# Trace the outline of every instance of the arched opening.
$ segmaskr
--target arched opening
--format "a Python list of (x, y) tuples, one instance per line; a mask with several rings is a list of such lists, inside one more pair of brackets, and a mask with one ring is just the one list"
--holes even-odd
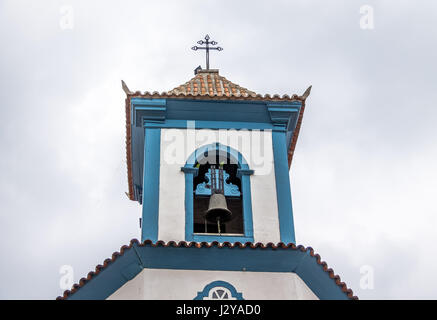
[[(244, 235), (244, 227), (241, 179), (237, 177), (238, 164), (233, 164), (229, 157), (225, 158), (217, 153), (214, 157), (208, 157), (204, 159), (203, 164), (196, 162), (195, 167), (198, 167), (198, 173), (193, 182), (193, 230), (195, 234), (223, 234)], [(231, 213), (231, 217), (229, 221), (224, 222), (210, 221), (206, 216), (209, 208), (213, 185), (213, 181), (214, 177), (210, 177), (216, 172), (220, 170), (223, 172), (224, 194), (226, 201), (226, 207)]]
[[(191, 154), (182, 170), (185, 174), (185, 235), (187, 241), (217, 241), (242, 242), (253, 241), (253, 228), (251, 198), (250, 177), (253, 173), (241, 153), (230, 147), (217, 143), (213, 143), (198, 148)], [(227, 215), (223, 215), (224, 210)]]

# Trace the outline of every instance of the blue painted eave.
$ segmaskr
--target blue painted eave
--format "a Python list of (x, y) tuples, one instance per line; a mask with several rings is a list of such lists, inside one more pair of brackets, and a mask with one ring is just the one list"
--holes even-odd
[(73, 290), (64, 292), (64, 296), (57, 299), (87, 300), (106, 299), (128, 281), (134, 278), (143, 268), (162, 269), (203, 270), (269, 272), (294, 272), (303, 280), (319, 299), (355, 299), (351, 290), (335, 275), (312, 249), (291, 244), (287, 245), (280, 243), (276, 245), (270, 244), (237, 243), (233, 245), (229, 243), (220, 244), (215, 241), (211, 244), (205, 243), (170, 242), (166, 244), (160, 240), (154, 244), (149, 240), (140, 245), (137, 240), (133, 240), (129, 247), (124, 246), (119, 253), (114, 253), (111, 259), (107, 259), (103, 266), (96, 266), (96, 272), (91, 272), (77, 284), (73, 286)]

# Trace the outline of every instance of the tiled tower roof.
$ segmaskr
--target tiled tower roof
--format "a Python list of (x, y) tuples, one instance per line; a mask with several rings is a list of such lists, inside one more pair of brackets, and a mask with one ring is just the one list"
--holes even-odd
[(168, 94), (181, 95), (189, 95), (216, 96), (239, 97), (241, 96), (246, 97), (256, 97), (256, 93), (240, 86), (228, 80), (224, 77), (219, 75), (218, 70), (200, 70), (193, 78), (184, 84), (179, 86), (168, 92)]
[(307, 89), (304, 94), (300, 96), (296, 94), (290, 96), (286, 94), (281, 96), (278, 94), (271, 95), (267, 94), (263, 95), (257, 93), (232, 82), (220, 75), (218, 69), (210, 69), (206, 70), (199, 70), (194, 77), (187, 82), (167, 92), (160, 93), (156, 91), (152, 92), (148, 91), (143, 92), (139, 91), (132, 92), (122, 80), (122, 87), (128, 97), (157, 98), (188, 98), (205, 99), (212, 98), (216, 100), (245, 100), (278, 101), (304, 101), (310, 93), (310, 88)]

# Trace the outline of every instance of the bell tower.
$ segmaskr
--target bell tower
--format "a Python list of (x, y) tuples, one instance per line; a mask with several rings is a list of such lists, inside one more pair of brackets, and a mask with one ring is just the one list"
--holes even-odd
[(141, 230), (142, 240), (228, 242), (272, 242), (295, 243), (295, 238), (290, 183), (288, 174), (303, 114), (305, 99), (309, 96), (310, 88), (301, 96), (259, 95), (226, 79), (215, 69), (197, 70), (194, 77), (182, 85), (162, 94), (146, 92), (131, 92), (125, 84), (127, 119), (127, 149), (129, 192), (129, 198), (142, 204)]
[(125, 93), (126, 127), (126, 153), (128, 174), (129, 198), (141, 204), (141, 241), (134, 239), (91, 272), (60, 299), (193, 299), (197, 300), (286, 299), (356, 299), (352, 292), (333, 272), (310, 247), (296, 246), (289, 172), (304, 113), (306, 100), (310, 94), (311, 86), (301, 95), (261, 95), (232, 82), (221, 75), (218, 69), (209, 69), (209, 51), (217, 48), (207, 35), (193, 50), (204, 49), (207, 55), (207, 69), (196, 68), (194, 77), (166, 93), (131, 91), (122, 80), (122, 87)]

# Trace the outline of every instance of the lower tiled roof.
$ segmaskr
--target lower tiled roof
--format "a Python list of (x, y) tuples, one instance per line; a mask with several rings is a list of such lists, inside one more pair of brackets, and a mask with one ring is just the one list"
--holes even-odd
[(97, 265), (94, 271), (89, 272), (86, 278), (81, 278), (78, 284), (77, 283), (73, 285), (71, 290), (64, 291), (63, 296), (59, 296), (55, 299), (60, 300), (68, 298), (84, 286), (108, 266), (122, 256), (126, 250), (131, 248), (135, 245), (139, 246), (166, 247), (182, 247), (209, 248), (213, 247), (222, 248), (242, 248), (255, 249), (290, 250), (298, 250), (302, 252), (307, 252), (311, 257), (315, 257), (317, 262), (335, 283), (347, 296), (349, 299), (358, 300), (358, 297), (353, 295), (353, 291), (347, 287), (346, 283), (341, 281), (340, 276), (336, 275), (332, 269), (328, 267), (327, 263), (321, 260), (320, 255), (314, 252), (313, 248), (300, 245), (297, 246), (292, 243), (287, 244), (280, 242), (276, 244), (272, 243), (265, 244), (248, 242), (244, 243), (237, 242), (233, 243), (227, 242), (220, 243), (216, 241), (210, 243), (206, 242), (190, 242), (182, 241), (178, 242), (172, 241), (167, 242), (161, 241), (154, 242), (150, 240), (145, 240), (142, 244), (136, 239), (132, 239), (129, 245), (125, 245), (121, 247), (119, 252), (114, 252), (111, 258), (104, 260), (103, 265)]

